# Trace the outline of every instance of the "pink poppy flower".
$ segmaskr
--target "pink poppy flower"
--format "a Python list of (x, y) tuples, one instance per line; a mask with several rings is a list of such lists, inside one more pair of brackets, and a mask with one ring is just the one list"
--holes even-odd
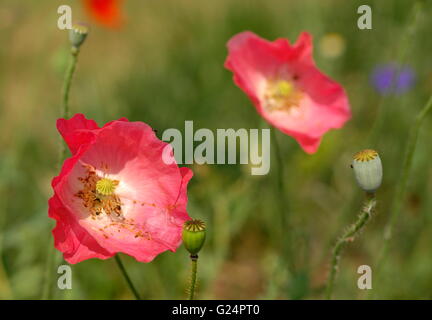
[(268, 122), (286, 134), (293, 137), (308, 154), (316, 152), (322, 137), (329, 130), (335, 128), (341, 128), (351, 116), (348, 99), (343, 88), (337, 83), (320, 72), (315, 65), (312, 55), (312, 38), (307, 32), (303, 32), (295, 44), (291, 45), (287, 39), (278, 39), (273, 42), (263, 39), (251, 32), (247, 31), (236, 35), (227, 43), (229, 53), (224, 66), (234, 73), (234, 82), (247, 94), (254, 104), (259, 114)]
[(53, 232), (56, 248), (63, 253), (65, 260), (72, 264), (91, 258), (107, 259), (118, 252), (123, 252), (142, 262), (149, 262), (157, 255), (167, 250), (175, 251), (180, 244), (183, 223), (190, 219), (186, 211), (187, 197), (187, 184), (193, 174), (189, 168), (179, 168), (176, 163), (166, 164), (163, 160), (162, 155), (165, 148), (170, 148), (166, 143), (159, 140), (147, 124), (140, 122), (129, 122), (125, 119), (109, 122), (100, 129), (95, 121), (86, 119), (81, 113), (68, 120), (62, 119), (57, 120), (57, 127), (72, 153), (71, 157), (65, 161), (59, 175), (52, 180), (54, 195), (49, 201), (49, 216), (57, 221)]

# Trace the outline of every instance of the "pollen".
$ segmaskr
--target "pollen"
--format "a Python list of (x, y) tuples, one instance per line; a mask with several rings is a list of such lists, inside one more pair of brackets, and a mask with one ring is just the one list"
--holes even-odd
[(112, 180), (107, 178), (103, 178), (99, 180), (98, 180), (96, 184), (96, 191), (100, 194), (106, 196), (114, 194), (114, 192), (119, 182), (116, 180)]
[(103, 177), (99, 177), (96, 172), (95, 168), (88, 166), (84, 166), (87, 170), (85, 177), (79, 177), (78, 180), (82, 183), (83, 187), (75, 196), (81, 199), (84, 207), (86, 208), (93, 219), (106, 215), (113, 221), (123, 221), (124, 219), (121, 200), (118, 195), (114, 193), (119, 181), (110, 179)]
[(358, 152), (353, 156), (354, 160), (362, 162), (370, 161), (375, 159), (378, 155), (378, 153), (374, 150), (370, 149), (366, 149), (359, 152)]
[(270, 111), (288, 111), (294, 107), (298, 107), (303, 96), (302, 92), (295, 85), (294, 81), (282, 80), (273, 80), (268, 82), (266, 90), (264, 96), (264, 100), (266, 108)]

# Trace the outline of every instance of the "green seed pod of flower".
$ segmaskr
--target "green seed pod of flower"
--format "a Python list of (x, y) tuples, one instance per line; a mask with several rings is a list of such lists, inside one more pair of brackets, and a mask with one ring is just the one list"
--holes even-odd
[(366, 149), (355, 154), (353, 158), (352, 167), (354, 170), (355, 177), (359, 186), (365, 191), (371, 193), (375, 192), (380, 186), (382, 181), (383, 172), (381, 160), (378, 154), (375, 150)]
[(69, 40), (71, 44), (74, 49), (78, 49), (83, 43), (88, 35), (89, 29), (86, 25), (82, 24), (76, 24), (72, 26), (72, 27), (69, 31)]
[(205, 223), (200, 220), (195, 219), (191, 220), (185, 222), (183, 228), (182, 235), (182, 239), (186, 249), (188, 250), (191, 255), (196, 255), (201, 249), (205, 241), (206, 235), (206, 230)]

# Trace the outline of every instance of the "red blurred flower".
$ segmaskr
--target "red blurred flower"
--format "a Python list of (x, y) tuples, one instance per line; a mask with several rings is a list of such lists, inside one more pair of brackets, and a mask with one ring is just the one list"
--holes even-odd
[(228, 42), (229, 53), (224, 66), (234, 73), (234, 81), (249, 97), (253, 102), (259, 114), (268, 122), (286, 134), (292, 136), (308, 154), (316, 152), (322, 137), (329, 129), (342, 127), (351, 115), (348, 100), (343, 88), (318, 70), (312, 58), (312, 43), (311, 36), (306, 32), (302, 33), (295, 44), (291, 45), (287, 39), (281, 39), (271, 42), (261, 38), (252, 32), (247, 31), (236, 35)]
[(183, 223), (190, 219), (186, 211), (187, 197), (187, 184), (192, 176), (192, 171), (187, 168), (179, 168), (175, 163), (168, 165), (162, 159), (162, 153), (167, 144), (159, 140), (149, 126), (141, 122), (129, 122), (125, 119), (110, 122), (100, 129), (94, 120), (88, 120), (80, 113), (69, 120), (61, 119), (57, 120), (57, 127), (72, 152), (72, 157), (66, 160), (59, 175), (52, 180), (54, 195), (49, 201), (49, 216), (58, 222), (53, 231), (56, 248), (63, 253), (66, 261), (76, 263), (89, 258), (109, 258), (117, 252), (122, 252), (134, 257), (140, 262), (149, 262), (157, 255), (167, 250), (175, 251), (180, 244)]
[(85, 6), (87, 10), (91, 17), (93, 17), (96, 21), (105, 26), (115, 28), (121, 26), (123, 21), (123, 17), (120, 8), (120, 3), (124, 0), (84, 0)]

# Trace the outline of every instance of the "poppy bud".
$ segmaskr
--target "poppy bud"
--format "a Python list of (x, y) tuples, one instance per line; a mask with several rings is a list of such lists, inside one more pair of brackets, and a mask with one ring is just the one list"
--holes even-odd
[(75, 24), (69, 31), (69, 40), (74, 50), (80, 49), (79, 48), (85, 40), (88, 34), (89, 30), (87, 26), (83, 24)]
[(367, 149), (355, 154), (353, 158), (352, 167), (354, 170), (355, 177), (359, 186), (365, 191), (371, 193), (375, 192), (380, 186), (382, 181), (382, 177), (383, 173), (381, 160), (378, 154), (375, 150)]
[(182, 235), (182, 239), (186, 249), (188, 250), (191, 255), (195, 255), (199, 252), (203, 245), (205, 241), (206, 235), (206, 230), (205, 223), (200, 220), (190, 220), (185, 222), (183, 228)]

